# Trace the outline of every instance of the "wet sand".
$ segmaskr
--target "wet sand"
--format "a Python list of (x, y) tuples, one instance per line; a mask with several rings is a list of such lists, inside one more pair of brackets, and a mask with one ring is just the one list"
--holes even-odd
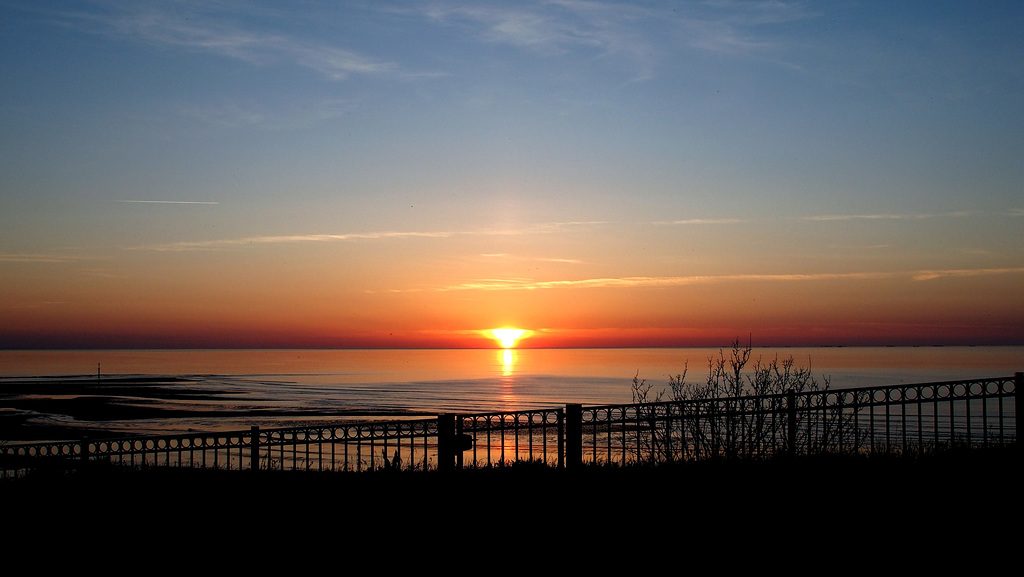
[(194, 381), (186, 377), (160, 376), (104, 376), (102, 377), (71, 377), (0, 379), (0, 440), (24, 442), (35, 441), (78, 440), (84, 437), (96, 439), (130, 436), (131, 423), (157, 419), (238, 419), (247, 417), (254, 421), (287, 420), (297, 425), (305, 419), (336, 418), (340, 421), (366, 418), (415, 415), (409, 412), (295, 408), (281, 407), (235, 408), (238, 402), (230, 402), (234, 393), (205, 383), (201, 391), (196, 390)]

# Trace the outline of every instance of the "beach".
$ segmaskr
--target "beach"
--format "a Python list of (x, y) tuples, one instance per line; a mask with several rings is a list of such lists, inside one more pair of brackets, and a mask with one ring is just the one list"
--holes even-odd
[(243, 407), (229, 401), (233, 391), (211, 385), (198, 392), (193, 386), (196, 380), (182, 377), (109, 376), (104, 378), (60, 378), (27, 380), (9, 379), (3, 381), (0, 396), (0, 438), (9, 441), (77, 440), (83, 438), (112, 438), (150, 433), (158, 430), (152, 423), (183, 423), (181, 433), (193, 430), (187, 423), (210, 423), (208, 430), (228, 430), (242, 427), (243, 422), (307, 423), (316, 420), (344, 420), (416, 416), (415, 412), (319, 409), (280, 407)]
[[(143, 434), (168, 434), (249, 429), (253, 425), (268, 428), (323, 422), (424, 417), (445, 413), (471, 414), (550, 408), (573, 403), (593, 405), (632, 403), (630, 384), (634, 376), (665, 388), (669, 378), (687, 368), (689, 381), (703, 380), (708, 357), (719, 353), (718, 349), (531, 349), (514, 350), (458, 350), (28, 351), (0, 351), (0, 439), (12, 442), (114, 437)], [(798, 365), (809, 366), (820, 381), (836, 388), (1007, 376), (1024, 368), (1024, 347), (903, 347), (831, 348), (755, 348), (755, 359), (793, 358)], [(101, 364), (101, 372), (89, 374), (82, 370)]]

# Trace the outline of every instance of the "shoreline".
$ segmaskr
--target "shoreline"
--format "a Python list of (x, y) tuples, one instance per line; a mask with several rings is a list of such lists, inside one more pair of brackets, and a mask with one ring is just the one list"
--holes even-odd
[[(504, 366), (494, 358), (476, 359), (464, 369), (464, 354), (410, 358), (374, 357), (372, 363), (360, 364), (351, 358), (289, 358), (246, 354), (223, 367), (224, 373), (148, 373), (155, 366), (140, 362), (122, 374), (0, 377), (0, 440), (15, 443), (79, 441), (84, 437), (98, 439), (239, 431), (255, 425), (268, 428), (389, 419), (431, 418), (441, 413), (477, 414), (559, 407), (569, 402), (587, 405), (629, 404), (630, 378), (639, 373), (634, 366), (655, 367), (675, 361), (658, 351), (634, 351), (641, 356), (607, 357), (589, 354), (565, 359), (558, 356), (532, 366), (527, 358), (520, 364)], [(997, 355), (979, 348), (981, 354), (942, 360), (963, 368), (954, 371), (933, 365), (934, 356), (905, 358), (871, 357), (863, 368), (839, 368), (845, 381), (832, 380), (830, 388), (836, 389), (945, 381), (960, 378), (1012, 376), (1013, 370), (988, 370), (994, 367), (1016, 367), (1024, 362), (1024, 348), (1011, 347)], [(658, 368), (645, 368), (642, 373), (648, 382), (665, 384)], [(214, 353), (205, 369), (225, 360)], [(692, 380), (701, 380), (700, 367), (694, 367)], [(814, 365), (816, 376), (832, 376)], [(862, 356), (847, 361), (865, 362)]]
[[(141, 429), (151, 427), (153, 420), (192, 422), (199, 420), (270, 422), (284, 422), (297, 426), (334, 418), (340, 422), (395, 418), (434, 417), (435, 413), (394, 410), (282, 408), (268, 407), (241, 409), (219, 408), (187, 408), (182, 402), (213, 403), (231, 400), (233, 393), (225, 388), (209, 387), (200, 392), (183, 386), (196, 382), (188, 377), (161, 376), (113, 376), (93, 377), (73, 377), (6, 379), (0, 380), (0, 440), (19, 443), (79, 441), (86, 437), (92, 439), (112, 439), (136, 436), (165, 435), (231, 431), (249, 427), (217, 427), (206, 430), (187, 429), (173, 432), (157, 433), (124, 431), (133, 423), (138, 423)], [(179, 408), (167, 408), (177, 403)]]

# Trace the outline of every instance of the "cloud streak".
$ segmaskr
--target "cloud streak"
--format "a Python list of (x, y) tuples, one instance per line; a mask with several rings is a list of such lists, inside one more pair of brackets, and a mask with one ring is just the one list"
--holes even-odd
[[(459, 236), (512, 236), (534, 234), (549, 234), (570, 228), (605, 224), (598, 221), (570, 221), (566, 222), (550, 222), (517, 229), (474, 230), (452, 231), (382, 231), (362, 233), (274, 235), (253, 236), (240, 238), (199, 241), (187, 241), (131, 247), (135, 250), (169, 251), (212, 250), (252, 245), (300, 243), (340, 242), (366, 240), (380, 240), (414, 238), (449, 238)], [(499, 253), (481, 255), (488, 257), (503, 257), (511, 255)], [(572, 262), (567, 259), (548, 259), (563, 262)]]
[(478, 279), (467, 282), (435, 288), (435, 292), (446, 292), (470, 290), (492, 291), (537, 290), (568, 288), (642, 288), (675, 287), (728, 282), (815, 282), (845, 280), (878, 280), (910, 278), (916, 281), (925, 281), (946, 277), (969, 277), (1014, 274), (1024, 274), (1024, 267), (1008, 268), (930, 270), (915, 271), (910, 273), (902, 272), (813, 273), (809, 274), (760, 274), (704, 275), (660, 277), (639, 276), (633, 277), (609, 277), (569, 280), (538, 281), (521, 278), (495, 279)]
[(195, 105), (185, 105), (177, 107), (177, 115), (184, 119), (218, 127), (233, 128), (253, 126), (263, 126), (275, 129), (289, 129), (307, 127), (348, 114), (352, 109), (352, 103), (342, 99), (315, 100), (298, 98), (270, 107), (253, 102), (246, 98), (225, 100), (219, 103), (207, 103)]
[(545, 262), (559, 263), (568, 264), (583, 264), (583, 261), (578, 259), (556, 258), (538, 258), (534, 260)]
[(430, 19), (456, 26), (465, 26), (484, 42), (510, 45), (548, 55), (555, 55), (578, 50), (597, 50), (604, 56), (630, 63), (640, 78), (650, 77), (658, 59), (667, 50), (675, 49), (651, 38), (651, 30), (661, 30), (680, 39), (684, 45), (700, 51), (735, 55), (777, 48), (782, 42), (765, 35), (765, 27), (810, 17), (799, 3), (772, 0), (756, 2), (711, 1), (692, 5), (674, 6), (668, 9), (623, 2), (599, 2), (587, 0), (552, 0), (538, 3), (514, 3), (513, 7), (488, 5), (480, 3), (465, 5), (433, 5), (424, 12)]
[(803, 217), (803, 220), (816, 221), (840, 221), (863, 220), (921, 220), (939, 218), (956, 218), (969, 216), (975, 213), (967, 211), (958, 211), (960, 212), (937, 213), (900, 214), (894, 213), (864, 214), (842, 215), (819, 215)]
[[(902, 221), (923, 220), (943, 218), (961, 218), (980, 214), (976, 211), (957, 211), (944, 213), (879, 213), (857, 214), (828, 214), (793, 217), (798, 220), (817, 222), (855, 221)], [(662, 225), (715, 225), (738, 224), (752, 222), (748, 219), (736, 218), (692, 218), (669, 221), (657, 221), (651, 224)], [(1010, 215), (1015, 214), (1011, 210)]]
[(211, 250), (252, 245), (303, 243), (317, 243), (334, 241), (338, 242), (343, 241), (370, 240), (405, 238), (446, 238), (452, 236), (456, 233), (442, 232), (374, 232), (372, 233), (324, 234), (257, 236), (229, 239), (223, 239), (203, 241), (189, 241), (134, 247), (139, 250), (168, 251)]
[(353, 74), (369, 75), (395, 72), (398, 67), (395, 63), (375, 59), (340, 47), (314, 42), (280, 33), (256, 31), (250, 27), (240, 25), (235, 14), (228, 15), (197, 4), (186, 6), (191, 15), (152, 6), (141, 7), (116, 4), (104, 4), (105, 10), (63, 12), (54, 16), (61, 23), (83, 29), (91, 33), (120, 36), (148, 44), (204, 52), (257, 65), (263, 65), (283, 61), (314, 71), (325, 77), (336, 80), (344, 79)]
[(810, 281), (890, 278), (895, 275), (888, 273), (821, 273), (819, 274), (784, 274), (770, 275), (750, 274), (728, 275), (706, 275), (659, 277), (640, 276), (634, 277), (609, 277), (569, 280), (535, 281), (531, 279), (481, 279), (434, 289), (440, 292), (467, 290), (536, 290), (566, 288), (626, 288), (649, 287), (671, 287), (734, 281)]
[(424, 11), (427, 17), (436, 22), (463, 29), (484, 43), (509, 45), (544, 56), (557, 56), (578, 51), (596, 52), (603, 58), (618, 62), (639, 79), (647, 78), (651, 75), (657, 50), (639, 23), (653, 21), (656, 15), (649, 10), (636, 5), (570, 0), (563, 0), (537, 4), (517, 3), (512, 7), (488, 5), (481, 3), (456, 6), (436, 5)]
[(685, 225), (709, 225), (732, 224), (747, 222), (746, 220), (734, 218), (720, 218), (718, 219), (687, 219), (671, 221), (667, 222), (655, 223), (656, 224)]
[(710, 52), (732, 55), (753, 52), (761, 52), (779, 47), (782, 40), (764, 35), (765, 26), (777, 25), (806, 19), (812, 16), (800, 3), (775, 0), (754, 1), (712, 0), (683, 10), (679, 23), (685, 32), (688, 44), (695, 48)]
[(78, 261), (83, 259), (69, 256), (41, 253), (0, 253), (0, 262), (13, 263), (64, 263)]
[(487, 258), (503, 258), (519, 260), (528, 260), (544, 262), (571, 264), (582, 264), (585, 262), (578, 259), (549, 257), (521, 257), (507, 253), (484, 253), (479, 256)]
[(190, 205), (218, 205), (221, 203), (214, 201), (190, 201), (168, 200), (118, 200), (115, 202), (122, 203), (155, 204), (167, 204)]
[(921, 281), (927, 281), (942, 278), (947, 278), (951, 277), (955, 278), (987, 276), (1014, 274), (1020, 274), (1024, 273), (1024, 267), (1008, 267), (1006, 268), (964, 269), (926, 270), (917, 271), (913, 276), (914, 280)]

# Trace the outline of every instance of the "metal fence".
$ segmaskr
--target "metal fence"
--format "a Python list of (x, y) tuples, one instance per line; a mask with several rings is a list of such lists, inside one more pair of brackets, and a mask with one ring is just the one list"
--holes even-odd
[(929, 451), (944, 447), (1005, 445), (1017, 441), (1016, 395), (1024, 379), (1024, 372), (1011, 377), (696, 400), (689, 401), (597, 406), (570, 405), (542, 410), (466, 415), (440, 415), (435, 419), (326, 424), (304, 427), (261, 429), (257, 426), (241, 431), (24, 444), (0, 445), (0, 477), (17, 476), (45, 466), (74, 467), (99, 463), (133, 467), (177, 467), (266, 470), (360, 471), (391, 468), (420, 470), (491, 466), (526, 461), (560, 467), (584, 464), (620, 464), (726, 458), (755, 458), (787, 454)]
[(564, 466), (565, 420), (565, 408), (543, 410), (456, 416), (456, 438), (464, 439), (466, 450), (456, 453), (456, 466), (486, 466), (498, 463), (529, 461), (555, 466)]
[(944, 447), (1005, 445), (1016, 441), (1016, 393), (1022, 381), (1021, 372), (1012, 377), (878, 387), (721, 398), (691, 401), (587, 407), (582, 409), (583, 461), (598, 463), (616, 463), (676, 461), (726, 457), (745, 458), (792, 454), (929, 451)]

